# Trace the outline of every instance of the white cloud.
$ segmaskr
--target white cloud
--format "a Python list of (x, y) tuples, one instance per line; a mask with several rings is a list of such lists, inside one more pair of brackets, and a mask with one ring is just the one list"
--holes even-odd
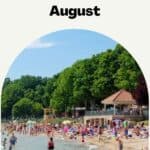
[(27, 48), (27, 49), (32, 48), (46, 48), (54, 46), (55, 44), (51, 42), (45, 42), (40, 40), (36, 40), (36, 41), (30, 44)]

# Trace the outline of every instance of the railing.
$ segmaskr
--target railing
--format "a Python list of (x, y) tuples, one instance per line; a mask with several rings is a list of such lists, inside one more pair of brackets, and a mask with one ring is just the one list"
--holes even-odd
[(86, 111), (85, 114), (85, 116), (100, 115), (113, 115), (115, 113), (112, 111)]
[[(114, 111), (112, 110), (108, 110), (106, 111), (87, 111), (85, 112), (85, 116), (93, 116), (106, 115), (114, 115)], [(136, 116), (140, 114), (134, 112), (130, 113), (129, 111), (127, 112), (119, 111), (115, 111), (115, 115), (125, 115)]]

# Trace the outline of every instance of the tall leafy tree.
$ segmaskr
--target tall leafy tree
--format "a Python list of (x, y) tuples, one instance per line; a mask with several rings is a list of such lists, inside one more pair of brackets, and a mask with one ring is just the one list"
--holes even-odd
[(21, 99), (16, 103), (13, 105), (12, 112), (14, 118), (27, 118), (32, 116), (33, 117), (41, 117), (43, 114), (43, 108), (41, 104), (36, 102), (32, 102), (30, 99), (26, 98), (23, 98)]
[(121, 52), (120, 56), (119, 54), (118, 57), (119, 67), (116, 72), (115, 77), (115, 86), (120, 89), (123, 88), (128, 90), (131, 91), (137, 86), (137, 82), (139, 75), (143, 74), (141, 72), (141, 71), (138, 66), (136, 62), (132, 57), (121, 45), (117, 45), (116, 48), (116, 50), (120, 50)]
[(11, 111), (12, 107), (23, 95), (23, 91), (18, 84), (13, 83), (11, 84), (10, 84), (3, 89), (2, 96), (1, 107), (2, 105), (1, 109), (2, 107), (2, 116), (4, 116), (6, 118), (11, 116)]
[(93, 74), (95, 68), (94, 68), (91, 60), (89, 59), (84, 59), (86, 60), (77, 61), (73, 66), (74, 71), (73, 88), (73, 95), (75, 106), (81, 106), (90, 107), (90, 104), (94, 104), (94, 99), (92, 95), (90, 90), (93, 78), (92, 74)]
[(104, 52), (96, 56), (97, 58), (97, 64), (94, 65), (98, 66), (93, 75), (93, 83), (91, 89), (93, 97), (94, 96), (100, 100), (101, 99), (102, 99), (111, 93), (112, 93), (117, 89), (114, 86), (114, 75), (116, 71), (118, 68), (117, 55), (111, 50), (107, 50), (107, 52)]
[(50, 105), (56, 110), (54, 111), (61, 112), (68, 112), (66, 111), (70, 110), (70, 104), (72, 100), (72, 92), (73, 84), (72, 86), (73, 80), (73, 73), (71, 68), (68, 68), (66, 69), (62, 72), (57, 80), (57, 86), (53, 93), (51, 100), (51, 101)]
[(17, 117), (21, 118), (19, 117), (24, 118), (31, 117), (32, 115), (33, 108), (33, 104), (31, 100), (26, 98), (24, 98), (20, 99), (17, 103), (14, 104), (12, 111), (12, 113), (15, 118)]

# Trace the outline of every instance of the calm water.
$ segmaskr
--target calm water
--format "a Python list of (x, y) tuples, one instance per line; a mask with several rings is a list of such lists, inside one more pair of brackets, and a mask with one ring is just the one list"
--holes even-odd
[[(47, 150), (47, 148), (48, 138), (45, 136), (31, 136), (25, 135), (27, 136), (21, 135), (17, 135), (18, 141), (17, 139), (17, 143), (15, 149), (16, 150)], [(90, 149), (90, 147), (88, 145), (79, 143), (76, 141), (65, 141), (62, 139), (54, 139), (55, 146), (55, 150), (98, 150), (94, 148), (92, 149)], [(5, 150), (8, 150), (8, 146), (7, 149)]]

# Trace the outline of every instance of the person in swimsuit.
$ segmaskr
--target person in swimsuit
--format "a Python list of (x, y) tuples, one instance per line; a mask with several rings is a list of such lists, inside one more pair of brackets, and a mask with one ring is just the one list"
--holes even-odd
[(10, 142), (9, 150), (13, 150), (11, 149), (14, 148), (17, 141), (17, 137), (13, 134), (15, 133), (12, 133), (12, 137), (11, 135), (9, 142)]
[(48, 142), (48, 150), (54, 150), (54, 145), (53, 138), (51, 137)]

